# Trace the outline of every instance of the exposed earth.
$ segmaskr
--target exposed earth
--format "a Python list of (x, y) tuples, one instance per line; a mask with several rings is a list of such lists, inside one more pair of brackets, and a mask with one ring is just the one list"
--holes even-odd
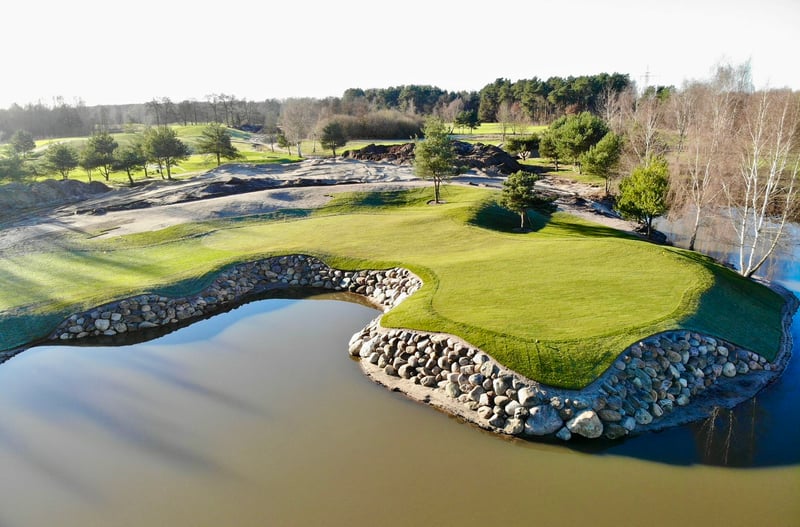
[[(14, 210), (5, 205), (5, 215), (0, 217), (0, 250), (6, 254), (23, 252), (49, 245), (67, 233), (79, 233), (100, 238), (156, 230), (183, 223), (267, 213), (282, 209), (319, 207), (329, 201), (334, 193), (370, 190), (393, 190), (432, 184), (418, 178), (409, 163), (335, 159), (312, 159), (297, 163), (265, 165), (229, 164), (190, 179), (174, 180), (151, 179), (131, 187), (110, 188), (98, 182), (88, 185), (74, 181), (47, 182), (51, 191), (38, 203), (28, 201), (24, 209)], [(556, 203), (560, 209), (624, 231), (635, 232), (636, 224), (621, 219), (600, 204), (601, 189), (564, 180), (546, 177), (536, 184), (543, 190), (560, 196)], [(505, 176), (495, 170), (488, 171), (474, 168), (452, 180), (452, 184), (465, 184), (500, 188)], [(61, 186), (62, 193), (53, 191)]]

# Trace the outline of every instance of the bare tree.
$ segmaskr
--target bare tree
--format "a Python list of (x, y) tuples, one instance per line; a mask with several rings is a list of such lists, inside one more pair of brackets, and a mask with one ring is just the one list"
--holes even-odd
[(624, 108), (627, 112), (626, 118), (627, 138), (626, 143), (635, 158), (635, 165), (641, 165), (646, 164), (652, 159), (666, 154), (666, 146), (661, 135), (661, 128), (664, 117), (664, 103), (657, 95), (655, 91), (651, 90), (640, 97), (630, 106)]
[(522, 106), (519, 102), (514, 102), (511, 106), (511, 111), (510, 115), (511, 119), (510, 123), (511, 125), (511, 133), (515, 135), (523, 132), (529, 122)]
[(499, 104), (496, 113), (496, 117), (497, 121), (500, 125), (503, 143), (505, 140), (507, 131), (511, 125), (513, 120), (511, 102), (509, 101), (504, 101)]
[(279, 125), (287, 140), (292, 144), (296, 144), (298, 157), (302, 157), (301, 146), (301, 141), (309, 137), (314, 128), (318, 118), (313, 99), (305, 98), (289, 99), (283, 103), (279, 120)]
[(155, 98), (152, 99), (152, 100), (146, 103), (147, 112), (152, 114), (155, 120), (156, 126), (160, 126), (163, 120), (164, 114), (164, 110), (161, 101)]
[(457, 97), (452, 101), (441, 108), (439, 113), (439, 117), (446, 122), (452, 123), (456, 120), (456, 116), (463, 110), (464, 106), (464, 102), (461, 97)]
[(800, 149), (798, 143), (798, 126), (800, 122), (800, 101), (797, 94), (789, 90), (765, 90), (748, 96), (743, 109), (741, 151), (738, 178), (722, 183), (731, 213), (732, 226), (736, 234), (739, 256), (739, 271), (743, 276), (752, 277), (774, 251), (782, 238), (787, 221), (795, 212), (798, 202), (800, 159)]
[(633, 87), (623, 91), (614, 90), (611, 85), (607, 85), (598, 97), (597, 107), (599, 116), (604, 120), (612, 131), (621, 136), (625, 131), (625, 115), (628, 114), (627, 107), (633, 107), (635, 99), (635, 95)]
[(673, 110), (674, 124), (678, 137), (673, 166), (677, 167), (673, 180), (671, 200), (674, 208), (683, 214), (690, 213), (693, 217), (688, 249), (694, 250), (701, 221), (707, 214), (707, 208), (715, 202), (722, 188), (721, 183), (729, 179), (735, 168), (734, 154), (731, 149), (736, 137), (736, 119), (738, 91), (716, 76), (711, 83), (690, 85), (671, 97), (670, 104)]

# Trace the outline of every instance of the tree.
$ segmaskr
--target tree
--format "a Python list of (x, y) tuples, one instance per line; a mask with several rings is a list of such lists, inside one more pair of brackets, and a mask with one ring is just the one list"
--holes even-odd
[(216, 156), (217, 166), (221, 165), (221, 157), (230, 160), (241, 157), (239, 151), (232, 145), (231, 134), (221, 123), (213, 122), (206, 126), (201, 132), (201, 136), (196, 145), (198, 153), (205, 154), (210, 154)]
[(540, 156), (550, 159), (554, 165), (556, 173), (559, 169), (560, 153), (554, 132), (548, 128), (543, 133), (540, 139), (539, 146), (539, 152)]
[(673, 207), (683, 214), (691, 214), (693, 218), (688, 248), (694, 250), (702, 218), (707, 215), (707, 208), (715, 202), (722, 189), (721, 185), (735, 170), (736, 157), (731, 147), (735, 142), (739, 127), (736, 122), (741, 93), (739, 86), (732, 84), (725, 71), (719, 69), (710, 83), (696, 83), (673, 95), (670, 102), (679, 134), (679, 143), (676, 149), (676, 169), (671, 187)]
[(517, 155), (524, 160), (530, 156), (532, 152), (538, 151), (540, 140), (538, 134), (532, 134), (528, 136), (518, 137), (509, 137), (505, 143), (505, 150), (513, 155)]
[(629, 176), (624, 177), (620, 183), (617, 208), (623, 216), (637, 220), (646, 227), (646, 234), (649, 239), (652, 231), (652, 223), (655, 218), (663, 214), (668, 210), (667, 201), (667, 195), (669, 187), (669, 166), (664, 158), (656, 158), (651, 160), (647, 164), (636, 167)]
[(656, 91), (649, 91), (634, 101), (634, 105), (626, 106), (624, 116), (627, 140), (626, 144), (638, 164), (647, 164), (648, 160), (665, 155), (667, 151), (667, 146), (662, 136), (662, 127), (664, 116), (664, 101), (658, 97)]
[(323, 147), (332, 150), (334, 159), (336, 156), (335, 148), (345, 146), (348, 141), (341, 123), (337, 121), (330, 121), (321, 129), (320, 142)]
[(279, 121), (280, 128), (289, 142), (296, 145), (298, 157), (302, 157), (301, 146), (301, 141), (308, 137), (317, 120), (317, 114), (315, 109), (313, 99), (289, 99), (283, 104)]
[(145, 133), (144, 150), (147, 157), (156, 160), (162, 170), (166, 169), (167, 175), (167, 179), (171, 179), (171, 167), (176, 166), (179, 162), (188, 158), (190, 151), (187, 145), (178, 138), (175, 130), (167, 127), (158, 127), (160, 128), (150, 129)]
[(288, 139), (282, 130), (277, 130), (276, 141), (280, 148), (286, 148), (289, 155), (291, 155), (291, 147), (292, 143)]
[(435, 203), (440, 203), (440, 186), (443, 181), (457, 175), (459, 170), (456, 164), (456, 154), (445, 123), (437, 117), (428, 117), (423, 128), (424, 139), (416, 142), (414, 151), (415, 155), (414, 166), (415, 172), (420, 178), (432, 180), (434, 185)]
[(134, 143), (118, 149), (115, 153), (115, 168), (126, 172), (128, 178), (131, 186), (134, 186), (132, 171), (138, 168), (145, 168), (147, 160), (142, 148), (142, 145)]
[(454, 123), (457, 127), (464, 128), (468, 128), (471, 134), (480, 124), (480, 121), (478, 117), (478, 112), (475, 109), (469, 110), (460, 111), (456, 116)]
[(608, 127), (602, 119), (588, 112), (583, 112), (579, 114), (567, 116), (560, 125), (554, 128), (556, 143), (556, 148), (560, 150), (562, 156), (570, 158), (581, 173), (581, 155), (599, 142), (608, 132)]
[(6, 156), (0, 155), (0, 181), (18, 181), (23, 179), (27, 174), (23, 160), (12, 148), (10, 154)]
[(743, 110), (744, 114), (738, 178), (723, 183), (723, 189), (728, 201), (733, 228), (736, 234), (739, 256), (739, 272), (746, 277), (753, 276), (774, 251), (783, 236), (787, 220), (792, 217), (800, 203), (800, 131), (800, 101), (797, 94), (788, 90), (764, 90), (749, 97)]
[(505, 142), (507, 130), (511, 125), (513, 119), (512, 114), (512, 106), (510, 101), (504, 100), (498, 106), (496, 112), (496, 119), (501, 129), (501, 141)]
[(100, 165), (94, 151), (88, 148), (83, 148), (78, 155), (78, 164), (86, 173), (89, 182), (92, 182), (92, 173)]
[(609, 182), (612, 175), (619, 162), (622, 150), (622, 138), (613, 132), (609, 131), (596, 145), (590, 147), (588, 151), (581, 155), (581, 164), (589, 174), (604, 178), (605, 182), (605, 192), (607, 196), (609, 192)]
[(48, 167), (52, 170), (59, 173), (64, 180), (68, 179), (69, 173), (77, 167), (79, 163), (79, 157), (73, 147), (63, 143), (58, 143), (48, 148), (45, 156)]
[(107, 182), (114, 163), (114, 152), (119, 145), (109, 133), (104, 131), (93, 134), (88, 140), (84, 152), (85, 156), (82, 156), (89, 165), (91, 169), (98, 168)]
[(540, 178), (539, 176), (529, 172), (523, 171), (517, 171), (507, 177), (502, 186), (502, 193), (500, 202), (502, 206), (520, 215), (520, 230), (525, 230), (528, 210), (540, 206), (550, 201), (536, 193), (535, 188), (535, 184)]
[(36, 147), (32, 134), (24, 130), (17, 130), (11, 137), (9, 141), (14, 152), (22, 157), (23, 160), (27, 158), (28, 154)]

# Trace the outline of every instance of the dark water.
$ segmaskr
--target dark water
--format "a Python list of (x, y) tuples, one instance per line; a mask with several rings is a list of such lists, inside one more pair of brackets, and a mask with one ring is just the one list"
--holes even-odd
[[(378, 314), (369, 307), (339, 300), (270, 299), (252, 303), (152, 341), (124, 347), (37, 347), (0, 366), (0, 526), (99, 526), (490, 525), (735, 525), (800, 526), (800, 414), (800, 360), (795, 356), (783, 378), (752, 402), (707, 422), (636, 438), (590, 453), (558, 445), (546, 445), (497, 437), (392, 393), (366, 379), (345, 351), (350, 335)], [(780, 279), (788, 284), (800, 282), (796, 263)], [(793, 333), (799, 342), (798, 320)]]

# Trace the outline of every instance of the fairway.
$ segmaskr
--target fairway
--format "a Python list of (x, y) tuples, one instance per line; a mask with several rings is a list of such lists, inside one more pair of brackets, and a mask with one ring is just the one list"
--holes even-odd
[(382, 318), (383, 325), (456, 334), (493, 355), (498, 361), (532, 379), (563, 387), (583, 387), (604, 371), (625, 347), (654, 333), (679, 328), (704, 331), (770, 357), (776, 353), (781, 333), (781, 297), (763, 286), (747, 280), (693, 253), (649, 243), (563, 213), (534, 217), (537, 231), (521, 234), (511, 232), (518, 216), (496, 206), (499, 191), (458, 185), (446, 186), (446, 204), (430, 206), (431, 188), (385, 193), (340, 194), (322, 209), (199, 224), (187, 224), (155, 232), (101, 240), (76, 237), (64, 241), (63, 247), (9, 256), (0, 263), (0, 327), (4, 339), (0, 347), (8, 349), (45, 334), (66, 314), (147, 290), (180, 296), (197, 292), (212, 279), (215, 271), (227, 265), (274, 255), (301, 253), (318, 256), (331, 266), (346, 269), (407, 267), (423, 279), (423, 288)]

